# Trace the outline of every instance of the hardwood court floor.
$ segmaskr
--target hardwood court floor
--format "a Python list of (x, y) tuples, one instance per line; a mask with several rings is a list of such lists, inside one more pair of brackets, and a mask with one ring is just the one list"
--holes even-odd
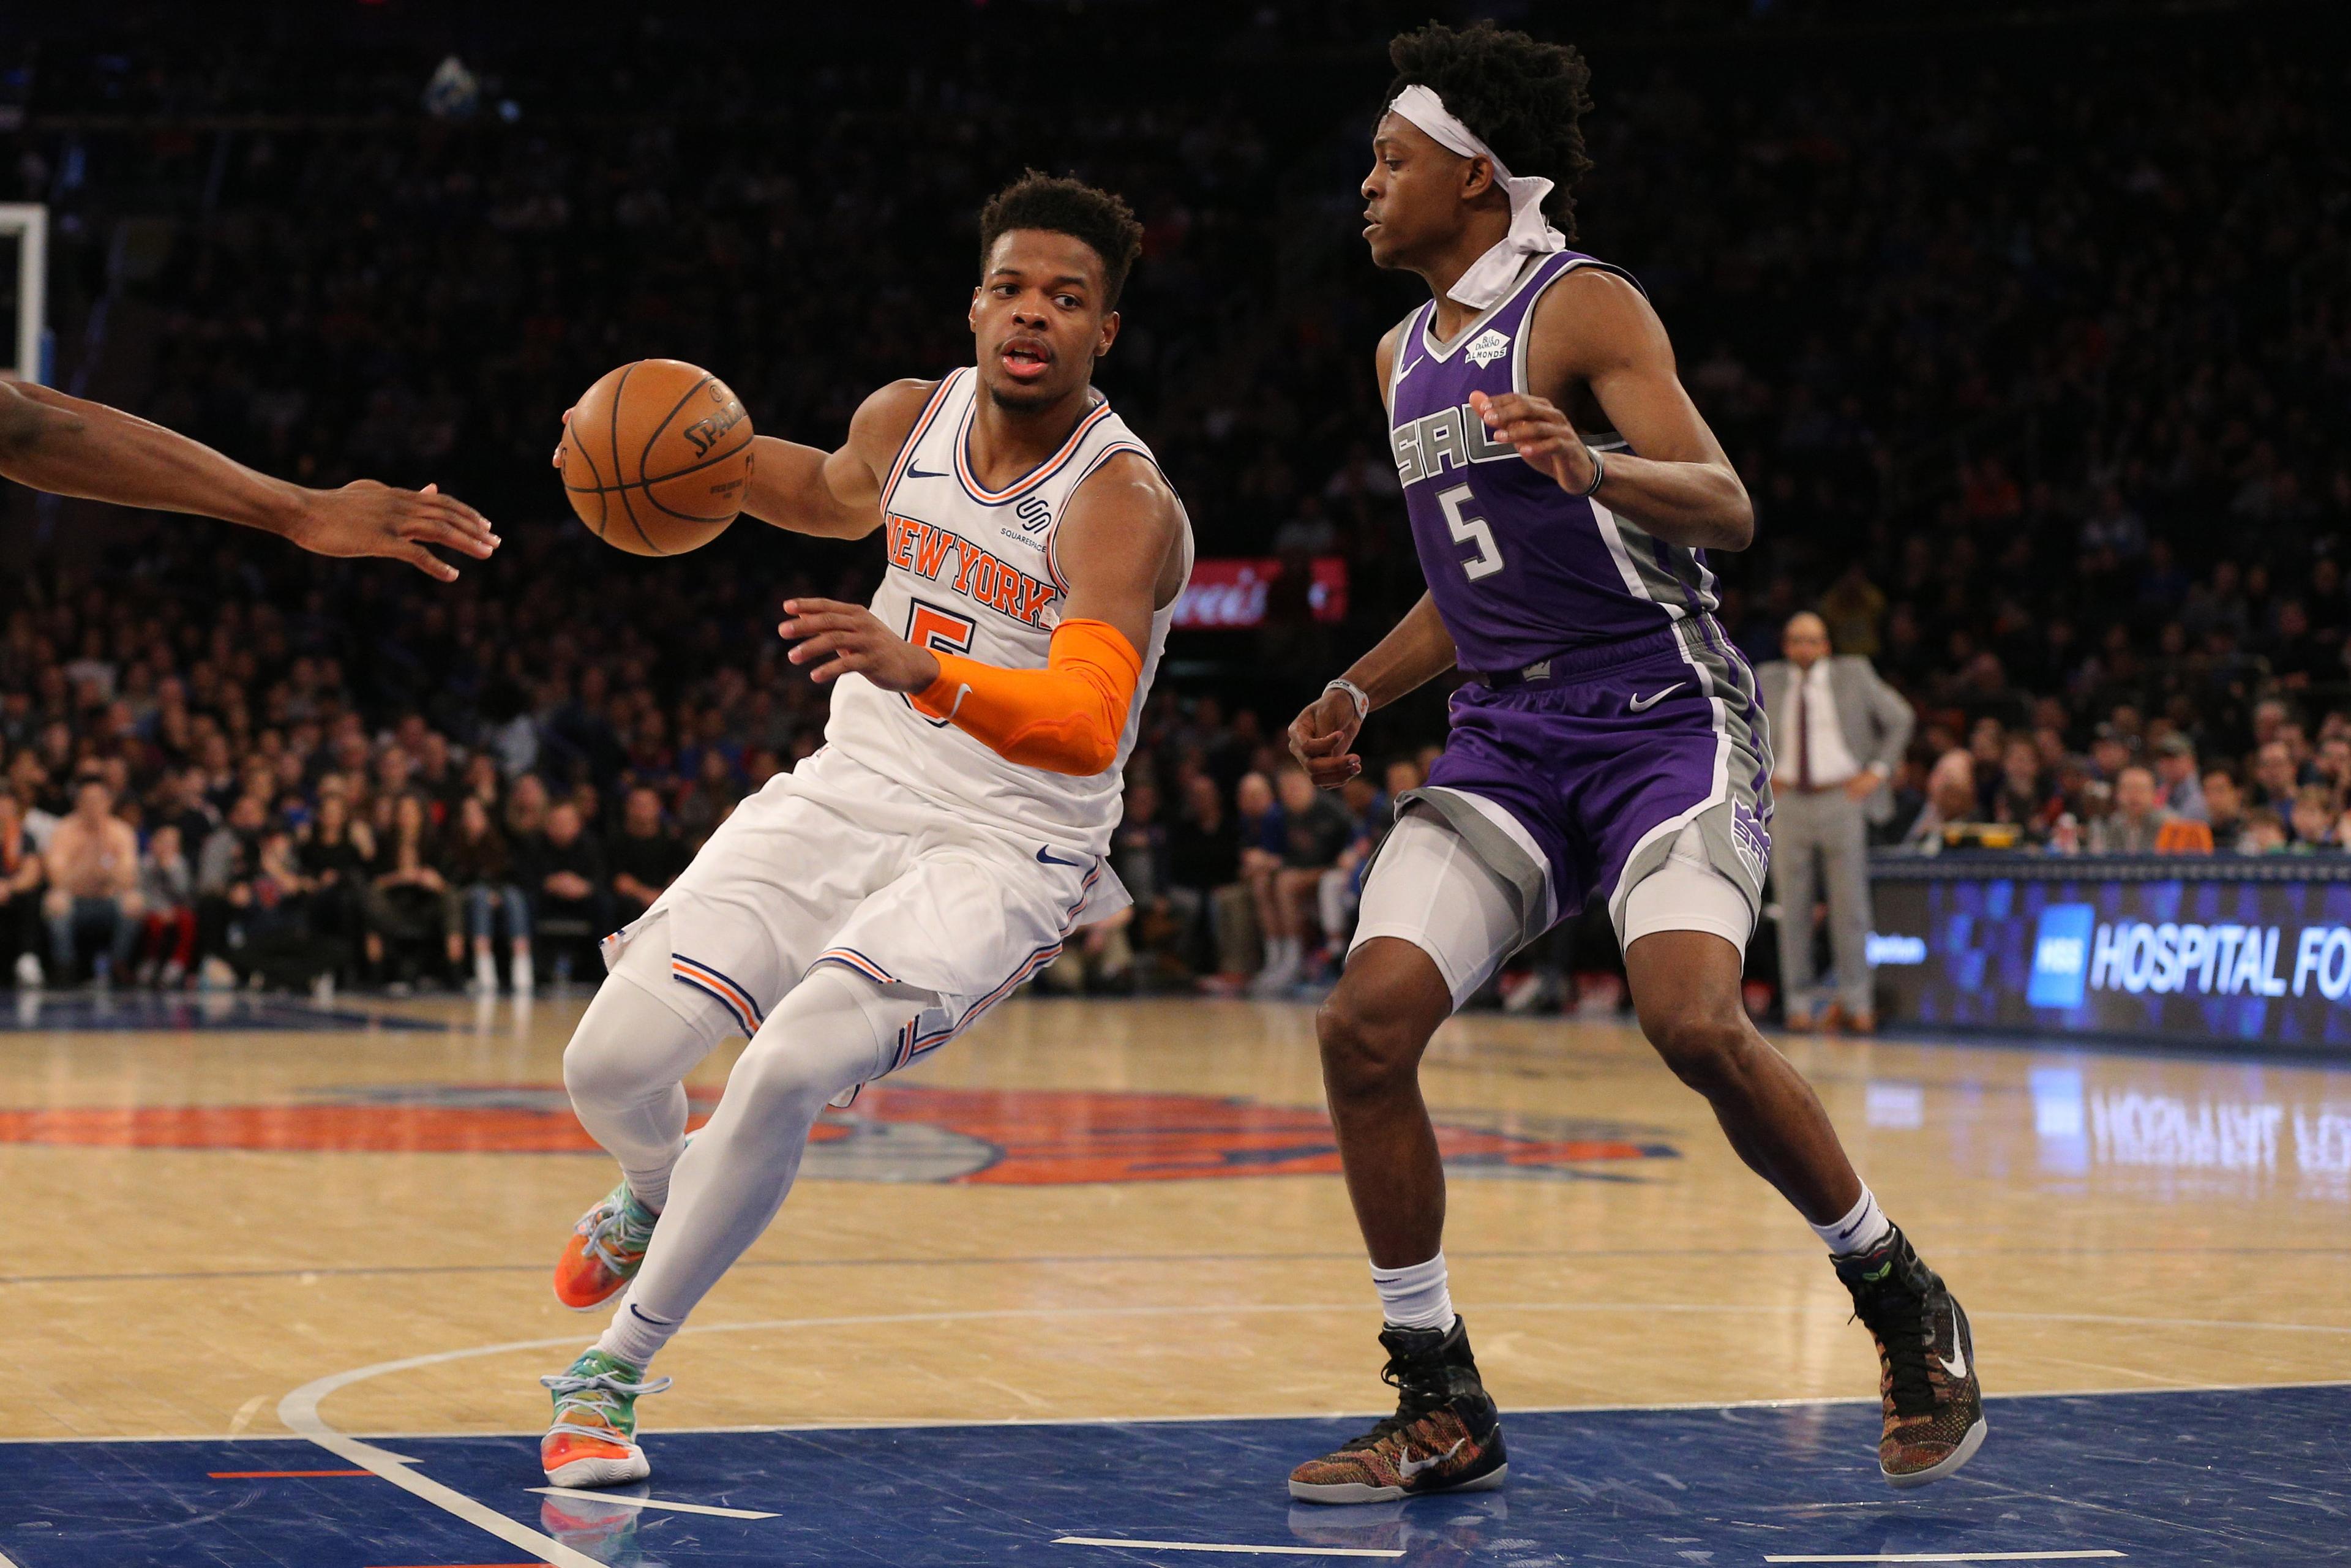
[[(315, 1396), (319, 1419), (342, 1433), (528, 1433), (546, 1418), (538, 1374), (559, 1369), (601, 1322), (559, 1309), (547, 1273), (573, 1218), (614, 1179), (562, 1105), (559, 1058), (580, 1005), (363, 1004), (329, 1015), (231, 1010), (206, 1028), (154, 1028), (133, 1003), (19, 1009), (0, 1040), (0, 1178), (11, 1221), (0, 1290), (12, 1355), (14, 1438), (257, 1437), (285, 1433), (279, 1401), (316, 1380), (417, 1358)], [(642, 1406), (648, 1428), (1313, 1414), (1378, 1408), (1376, 1310), (1321, 1111), (1310, 1009), (1171, 1000), (1019, 1003), (829, 1124), (784, 1214), (663, 1359), (677, 1387)], [(1988, 1392), (2129, 1391), (2351, 1379), (2351, 1070), (1989, 1045), (1783, 1041), (1823, 1096), (1865, 1176), (1970, 1306)], [(1475, 1016), (1447, 1027), (1424, 1079), (1455, 1160), (1447, 1252), (1489, 1383), (1505, 1409), (1874, 1396), (1875, 1359), (1811, 1233), (1729, 1153), (1709, 1116), (1626, 1028)], [(730, 1047), (693, 1081), (704, 1107), (724, 1080)]]

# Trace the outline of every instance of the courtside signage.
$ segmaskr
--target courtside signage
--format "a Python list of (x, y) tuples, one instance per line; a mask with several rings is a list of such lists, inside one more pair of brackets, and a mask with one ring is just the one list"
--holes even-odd
[(2095, 921), (2095, 909), (2085, 903), (2054, 905), (2042, 912), (2035, 938), (2033, 965), (2028, 995), (2029, 1003), (2037, 1008), (2064, 1008), (2078, 1006), (2083, 999), (2087, 971), (2090, 936)]
[(1874, 885), (1875, 927), (1870, 943), (1882, 1017), (1910, 1023), (2090, 1032), (2351, 1049), (2351, 883), (2262, 881), (2100, 882), (1953, 876), (1939, 871), (1930, 879), (1880, 877)]

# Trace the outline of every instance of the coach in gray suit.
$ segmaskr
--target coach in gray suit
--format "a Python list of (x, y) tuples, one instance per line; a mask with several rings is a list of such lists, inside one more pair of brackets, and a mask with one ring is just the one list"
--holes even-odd
[(1915, 719), (1907, 701), (1879, 677), (1865, 657), (1831, 655), (1826, 626), (1819, 616), (1806, 612), (1791, 618), (1783, 632), (1783, 660), (1766, 663), (1755, 672), (1771, 725), (1773, 756), (1772, 871), (1779, 894), (1782, 989), (1788, 1025), (1800, 1030), (1813, 1026), (1815, 999), (1811, 915), (1815, 895), (1815, 856), (1824, 873), (1828, 921), (1843, 1022), (1864, 1032), (1875, 1028), (1875, 1007), (1865, 942), (1872, 921), (1866, 853), (1868, 825), (1888, 820), (1894, 805), (1886, 785), (1911, 737)]

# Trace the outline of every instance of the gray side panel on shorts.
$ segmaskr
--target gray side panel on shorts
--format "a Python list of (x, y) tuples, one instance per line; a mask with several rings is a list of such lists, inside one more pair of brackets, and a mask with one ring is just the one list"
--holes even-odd
[[(1768, 860), (1768, 838), (1759, 841), (1755, 834), (1767, 833), (1772, 811), (1770, 779), (1771, 758), (1767, 721), (1751, 671), (1741, 657), (1725, 655), (1706, 634), (1711, 618), (1679, 621), (1675, 628), (1686, 660), (1703, 673), (1723, 712), (1720, 732), (1729, 739), (1724, 797), (1695, 817), (1710, 862), (1740, 887), (1760, 924)], [(1660, 834), (1644, 844), (1627, 862), (1610, 897), (1610, 912), (1621, 929), (1625, 900), (1639, 882), (1666, 863), (1677, 834)], [(1755, 825), (1753, 834), (1742, 825), (1741, 819)]]
[(1394, 812), (1398, 820), (1415, 808), (1426, 808), (1445, 821), (1479, 861), (1511, 890), (1520, 918), (1521, 946), (1542, 935), (1550, 925), (1549, 868), (1528, 855), (1524, 849), (1462, 798), (1459, 791), (1440, 787), (1408, 789), (1396, 798)]

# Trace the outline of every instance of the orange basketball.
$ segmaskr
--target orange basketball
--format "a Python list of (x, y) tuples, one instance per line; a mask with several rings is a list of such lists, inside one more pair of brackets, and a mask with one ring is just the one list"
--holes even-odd
[(739, 400), (724, 382), (694, 364), (653, 358), (626, 364), (602, 376), (578, 401), (566, 425), (562, 475), (570, 503), (580, 519), (609, 544), (639, 555), (664, 556), (694, 549), (714, 539), (739, 513), (753, 465), (753, 427)]

